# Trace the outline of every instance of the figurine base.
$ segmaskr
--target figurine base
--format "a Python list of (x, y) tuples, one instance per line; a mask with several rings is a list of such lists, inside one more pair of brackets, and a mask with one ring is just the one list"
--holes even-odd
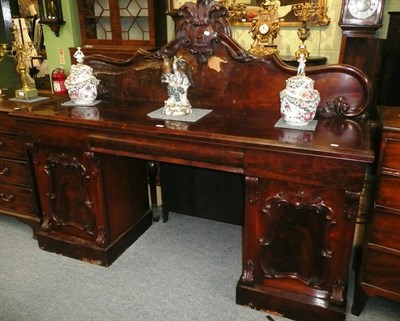
[[(36, 98), (27, 99), (21, 98), (23, 99), (15, 98), (11, 98), (8, 100), (13, 101), (27, 103), (29, 104), (32, 103), (38, 102), (44, 100), (50, 99), (50, 97), (45, 97), (39, 96)], [(17, 106), (16, 108), (18, 108)]]
[(275, 123), (274, 127), (277, 128), (294, 129), (306, 131), (315, 131), (318, 120), (311, 120), (310, 122), (302, 124), (296, 123), (298, 124), (290, 123), (286, 122), (283, 118), (281, 118)]
[(164, 114), (168, 116), (185, 116), (192, 113), (192, 108), (187, 106), (164, 106), (163, 111)]
[(169, 116), (164, 114), (163, 111), (164, 107), (162, 107), (146, 115), (153, 119), (166, 120), (179, 121), (191, 123), (197, 122), (199, 120), (204, 117), (211, 112), (213, 111), (209, 109), (204, 109), (192, 108), (192, 113), (182, 116)]
[(38, 93), (36, 88), (31, 88), (27, 89), (17, 89), (15, 92), (15, 96), (17, 99), (21, 99), (28, 100), (38, 98)]

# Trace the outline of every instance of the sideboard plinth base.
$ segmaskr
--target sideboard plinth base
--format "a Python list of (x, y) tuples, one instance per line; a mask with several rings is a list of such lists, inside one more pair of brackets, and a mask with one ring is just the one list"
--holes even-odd
[(238, 284), (236, 291), (236, 303), (238, 304), (247, 306), (259, 310), (264, 310), (283, 317), (299, 321), (321, 320), (328, 321), (344, 321), (346, 317), (345, 308), (330, 307), (326, 300), (308, 296), (275, 288), (256, 285), (254, 287)]
[(132, 226), (114, 242), (108, 246), (103, 248), (94, 244), (94, 242), (56, 232), (47, 233), (39, 230), (37, 236), (39, 247), (44, 250), (77, 259), (94, 264), (105, 266), (109, 266), (131, 245), (152, 225), (152, 212), (150, 211), (144, 216), (134, 225)]

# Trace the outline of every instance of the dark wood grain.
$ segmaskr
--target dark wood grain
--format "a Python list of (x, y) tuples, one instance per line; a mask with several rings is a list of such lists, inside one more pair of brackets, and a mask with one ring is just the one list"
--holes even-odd
[(7, 99), (12, 96), (7, 94), (6, 96), (0, 99), (0, 214), (10, 215), (30, 225), (35, 233), (39, 226), (40, 219), (35, 188), (35, 181), (31, 174), (31, 169), (25, 149), (24, 142), (18, 135), (14, 120), (8, 117), (8, 113), (15, 107), (15, 104), (9, 104)]
[[(363, 114), (370, 102), (370, 85), (363, 72), (350, 66), (336, 65), (307, 68), (306, 73), (313, 78), (322, 98), (319, 108), (332, 107), (329, 119), (319, 116), (315, 131), (274, 128), (279, 118), (279, 93), (285, 86), (285, 79), (296, 74), (296, 70), (287, 66), (275, 55), (259, 57), (251, 56), (229, 36), (223, 10), (214, 2), (199, 0), (198, 6), (187, 6), (182, 23), (177, 23), (177, 37), (156, 53), (138, 50), (130, 59), (118, 59), (96, 55), (89, 56), (86, 61), (101, 81), (100, 96), (102, 102), (95, 106), (100, 116), (98, 120), (73, 118), (72, 108), (52, 100), (29, 106), (22, 104), (10, 114), (20, 135), (28, 145), (35, 169), (44, 219), (38, 237), (40, 246), (48, 250), (107, 266), (151, 224), (151, 210), (148, 204), (145, 161), (149, 160), (242, 174), (244, 184), (243, 269), (237, 285), (237, 302), (254, 308), (272, 310), (297, 320), (345, 320), (348, 269), (356, 220), (367, 166), (375, 160), (370, 135), (370, 124)], [(181, 123), (152, 119), (146, 114), (163, 106), (166, 95), (166, 85), (161, 83), (161, 67), (163, 55), (169, 57), (181, 55), (189, 65), (194, 84), (189, 90), (189, 98), (194, 108), (211, 108), (212, 112), (196, 123)], [(339, 97), (338, 105), (330, 104)]]
[(355, 290), (352, 314), (360, 315), (369, 297), (380, 296), (400, 303), (400, 235), (398, 228), (400, 221), (400, 197), (398, 192), (400, 185), (400, 115), (398, 107), (380, 106), (379, 110), (382, 123), (382, 133), (380, 153), (377, 176), (378, 176), (376, 190), (373, 199), (373, 208), (369, 214), (369, 223), (365, 238), (361, 264), (358, 273), (359, 274)]

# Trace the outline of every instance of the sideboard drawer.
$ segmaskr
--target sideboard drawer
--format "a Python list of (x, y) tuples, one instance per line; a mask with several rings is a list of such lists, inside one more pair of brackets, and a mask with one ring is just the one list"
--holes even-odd
[(389, 212), (375, 210), (373, 220), (371, 227), (369, 243), (372, 243), (391, 248), (400, 251), (400, 241), (399, 243), (400, 235), (400, 211), (396, 214)]
[(27, 214), (31, 216), (37, 216), (34, 197), (31, 189), (27, 188), (13, 186), (0, 184), (0, 211), (3, 210)]
[(14, 161), (6, 159), (0, 159), (0, 183), (16, 184), (25, 185), (29, 185), (30, 183), (28, 176), (28, 170), (26, 162), (20, 161)]
[(250, 150), (245, 153), (245, 167), (244, 171), (245, 175), (262, 177), (290, 182), (305, 183), (316, 185), (323, 185), (334, 186), (342, 189), (353, 190), (357, 191), (363, 188), (364, 181), (365, 165), (357, 162), (340, 160), (338, 159), (323, 157), (316, 157), (295, 153), (284, 153), (271, 150), (259, 151)]
[(392, 169), (396, 169), (400, 171), (400, 140), (393, 139), (391, 138), (387, 138), (386, 141), (385, 147), (383, 153), (384, 153), (382, 157), (382, 167), (384, 167)]
[(395, 175), (387, 175), (383, 174), (380, 179), (377, 196), (375, 203), (379, 206), (387, 207), (388, 208), (400, 209), (400, 198), (398, 194), (398, 191), (400, 187), (400, 177), (397, 177), (396, 172)]
[(0, 137), (0, 156), (16, 157), (20, 158), (24, 158), (25, 156), (24, 148), (22, 140), (19, 137), (2, 135)]
[(374, 249), (368, 248), (366, 255), (366, 259), (364, 263), (364, 277), (362, 282), (366, 283), (371, 284), (375, 287), (383, 288), (386, 291), (391, 291), (396, 293), (400, 293), (400, 258), (398, 255), (394, 255), (373, 250)]

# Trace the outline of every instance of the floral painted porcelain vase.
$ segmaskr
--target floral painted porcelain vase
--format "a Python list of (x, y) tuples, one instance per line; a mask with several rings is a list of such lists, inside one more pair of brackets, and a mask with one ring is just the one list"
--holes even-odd
[(304, 71), (305, 67), (305, 60), (304, 55), (301, 55), (299, 61), (299, 66), (297, 75), (286, 80), (286, 88), (280, 92), (280, 108), (281, 116), (285, 121), (288, 124), (292, 126), (304, 126), (310, 123), (314, 119), (320, 99), (320, 95), (318, 91), (314, 89), (314, 81), (310, 78), (306, 76)]
[(71, 66), (71, 71), (65, 82), (65, 86), (68, 91), (69, 96), (74, 103), (81, 106), (90, 105), (94, 102), (97, 96), (97, 86), (99, 82), (95, 76), (93, 76), (91, 67), (83, 64), (84, 55), (80, 49), (79, 46), (74, 56), (77, 60), (77, 64)]

